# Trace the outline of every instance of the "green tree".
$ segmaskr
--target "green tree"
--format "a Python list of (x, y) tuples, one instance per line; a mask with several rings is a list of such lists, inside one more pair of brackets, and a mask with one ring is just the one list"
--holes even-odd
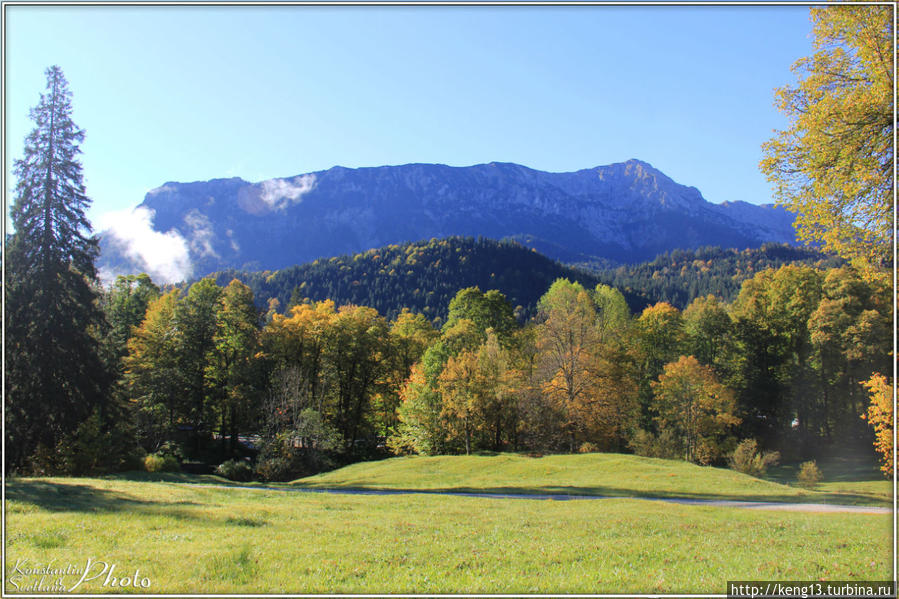
[(184, 393), (181, 397), (181, 413), (185, 415), (186, 424), (191, 428), (190, 436), (193, 442), (188, 449), (196, 455), (201, 451), (204, 440), (208, 440), (211, 431), (210, 427), (212, 415), (209, 410), (214, 391), (212, 386), (208, 384), (206, 373), (207, 365), (215, 345), (214, 339), (217, 331), (216, 315), (222, 290), (212, 278), (205, 278), (191, 285), (186, 296), (176, 304), (174, 314), (174, 325), (179, 343), (176, 353), (185, 385)]
[(702, 363), (714, 367), (720, 376), (727, 368), (727, 364), (722, 361), (727, 355), (728, 344), (732, 331), (733, 323), (724, 305), (713, 295), (695, 298), (684, 311), (683, 316), (685, 339), (685, 352), (696, 357)]
[(623, 295), (618, 289), (602, 284), (598, 284), (593, 293), (593, 299), (596, 307), (597, 319), (597, 330), (599, 342), (605, 343), (614, 339), (620, 339), (626, 334), (631, 322), (631, 314)]
[(109, 326), (104, 344), (106, 356), (112, 370), (121, 374), (121, 360), (127, 353), (127, 341), (131, 337), (134, 328), (139, 326), (144, 320), (149, 303), (160, 296), (160, 290), (146, 273), (137, 275), (119, 275), (102, 297), (102, 306)]
[(818, 429), (816, 399), (819, 388), (812, 361), (813, 349), (807, 323), (821, 300), (822, 273), (812, 268), (789, 265), (775, 270), (766, 270), (745, 281), (733, 306), (737, 342), (740, 346), (742, 375), (741, 406), (747, 425), (746, 436), (774, 440), (783, 440), (792, 427), (798, 430), (803, 451), (807, 451)]
[(401, 401), (398, 411), (398, 423), (387, 440), (387, 445), (394, 454), (418, 453), (425, 455), (437, 455), (445, 452), (447, 425), (442, 414), (443, 405), (435, 384), (430, 383), (426, 374), (427, 359), (413, 365), (410, 375), (399, 392)]
[(778, 203), (797, 213), (796, 222), (799, 238), (811, 244), (819, 244), (850, 260), (863, 271), (883, 271), (892, 263), (893, 120), (893, 57), (895, 46), (891, 7), (858, 2), (850, 5), (812, 7), (814, 55), (799, 60), (792, 68), (799, 81), (777, 91), (777, 105), (789, 119), (789, 126), (765, 144), (761, 169), (775, 185), (775, 195)]
[(374, 411), (385, 436), (398, 425), (397, 410), (400, 404), (399, 391), (410, 374), (412, 366), (419, 360), (430, 345), (439, 335), (425, 316), (404, 309), (391, 324), (389, 333), (390, 349), (386, 354), (387, 369), (378, 394), (374, 398)]
[(869, 400), (860, 383), (876, 372), (887, 372), (890, 366), (890, 290), (876, 283), (865, 281), (851, 268), (831, 269), (825, 276), (823, 283), (823, 296), (808, 322), (814, 367), (820, 379), (820, 391), (817, 395), (816, 414), (817, 433), (829, 439), (836, 432), (842, 440), (859, 434), (859, 415), (863, 413)]
[(82, 167), (77, 157), (85, 134), (72, 120), (71, 91), (60, 67), (54, 66), (46, 69), (47, 87), (37, 106), (29, 113), (36, 126), (25, 140), (24, 157), (14, 161), (13, 170), (17, 180), (11, 216), (14, 231), (6, 246), (5, 326), (6, 428), (7, 468), (20, 468), (40, 444), (51, 452), (66, 433), (74, 432), (96, 408), (102, 408), (110, 381), (100, 357), (99, 337), (103, 334), (103, 317), (97, 302), (95, 260), (99, 247), (84, 212), (91, 205), (83, 182)]
[(468, 319), (473, 323), (480, 337), (479, 342), (483, 343), (486, 339), (486, 331), (491, 328), (503, 344), (508, 344), (517, 325), (513, 308), (502, 293), (496, 290), (490, 290), (483, 294), (478, 287), (469, 287), (459, 291), (449, 304), (449, 314), (443, 330), (451, 329), (459, 320)]
[(253, 294), (249, 287), (235, 279), (222, 291), (215, 317), (216, 329), (213, 338), (213, 346), (206, 368), (206, 378), (215, 391), (218, 401), (217, 410), (219, 414), (222, 447), (227, 434), (230, 440), (230, 452), (234, 453), (237, 448), (237, 439), (242, 423), (247, 424), (253, 417), (253, 404), (258, 392), (258, 367), (256, 358), (259, 347), (259, 314), (253, 302)]
[(634, 345), (639, 371), (639, 403), (641, 408), (642, 426), (647, 427), (651, 426), (650, 413), (649, 408), (652, 396), (651, 384), (662, 372), (664, 365), (677, 359), (682, 353), (685, 339), (683, 317), (679, 310), (666, 302), (660, 302), (644, 309), (640, 316), (635, 320), (634, 331), (635, 336)]
[(333, 401), (333, 423), (343, 437), (344, 447), (348, 452), (354, 450), (357, 441), (374, 431), (370, 419), (373, 396), (377, 393), (379, 383), (383, 382), (388, 366), (386, 355), (389, 350), (389, 330), (386, 320), (373, 308), (358, 306), (341, 306), (333, 323), (326, 351), (326, 363), (328, 383)]

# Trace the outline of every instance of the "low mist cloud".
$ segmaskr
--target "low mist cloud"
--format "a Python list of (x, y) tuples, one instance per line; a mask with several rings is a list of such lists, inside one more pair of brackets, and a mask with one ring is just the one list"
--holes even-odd
[(170, 283), (183, 281), (190, 276), (192, 269), (187, 241), (176, 231), (158, 232), (153, 229), (153, 220), (156, 212), (141, 206), (134, 209), (112, 212), (103, 215), (100, 220), (100, 228), (105, 230), (105, 235), (110, 236), (126, 257), (133, 261), (137, 267), (146, 272), (157, 282)]
[(210, 256), (215, 257), (219, 257), (213, 248), (212, 243), (214, 236), (212, 225), (208, 217), (195, 208), (186, 214), (183, 221), (192, 229), (192, 233), (190, 241), (190, 247), (197, 256), (202, 257)]
[(315, 188), (316, 178), (314, 174), (305, 174), (289, 180), (283, 179), (273, 179), (262, 182), (262, 190), (261, 199), (273, 210), (283, 210), (291, 203), (296, 203), (300, 201), (303, 195)]

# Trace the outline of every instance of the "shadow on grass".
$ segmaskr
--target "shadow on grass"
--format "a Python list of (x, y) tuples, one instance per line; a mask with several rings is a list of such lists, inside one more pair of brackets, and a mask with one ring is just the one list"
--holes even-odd
[(563, 499), (584, 497), (601, 498), (628, 498), (696, 500), (787, 503), (822, 503), (867, 506), (882, 506), (889, 505), (883, 499), (862, 494), (800, 491), (797, 495), (781, 494), (767, 494), (696, 492), (656, 490), (644, 491), (608, 486), (541, 486), (521, 487), (517, 486), (487, 487), (466, 487), (462, 486), (426, 489), (403, 489), (399, 488), (359, 485), (346, 486), (330, 485), (296, 484), (292, 487), (299, 489), (322, 491), (328, 490), (377, 494), (405, 494), (409, 493), (485, 495), (516, 496), (552, 499)]
[(196, 516), (180, 508), (202, 505), (196, 502), (184, 501), (167, 501), (140, 499), (124, 493), (97, 488), (86, 484), (26, 479), (17, 479), (6, 482), (6, 499), (33, 505), (45, 510), (55, 512), (80, 512), (91, 513), (114, 512), (131, 512), (154, 513), (180, 519), (190, 519)]
[[(885, 480), (879, 468), (878, 458), (870, 448), (847, 447), (818, 457), (815, 461), (821, 472), (824, 481), (829, 483), (844, 482), (864, 482)], [(790, 483), (796, 481), (801, 465), (805, 460), (798, 460), (793, 462), (782, 463), (769, 469), (765, 479), (781, 483)]]
[(152, 473), (144, 471), (128, 471), (119, 473), (110, 474), (100, 477), (109, 480), (120, 480), (136, 482), (162, 482), (185, 483), (198, 483), (227, 484), (232, 482), (227, 479), (215, 475), (195, 474), (191, 474), (179, 472), (158, 472)]

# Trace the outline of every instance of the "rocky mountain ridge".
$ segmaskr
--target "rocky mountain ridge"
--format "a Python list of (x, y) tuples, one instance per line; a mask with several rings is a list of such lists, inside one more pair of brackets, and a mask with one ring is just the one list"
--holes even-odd
[(387, 245), (456, 235), (514, 239), (562, 262), (597, 260), (631, 263), (648, 260), (665, 251), (710, 246), (741, 248), (757, 247), (766, 242), (794, 243), (792, 216), (782, 209), (739, 202), (714, 204), (705, 200), (698, 189), (677, 183), (644, 161), (631, 161), (566, 173), (549, 173), (510, 163), (489, 163), (460, 168), (428, 163), (351, 169), (343, 167), (254, 183), (235, 178), (188, 183), (169, 182), (149, 192), (142, 203), (101, 234), (101, 268), (107, 275), (144, 270), (162, 280), (175, 280), (230, 268), (272, 270), (325, 257), (353, 253)]

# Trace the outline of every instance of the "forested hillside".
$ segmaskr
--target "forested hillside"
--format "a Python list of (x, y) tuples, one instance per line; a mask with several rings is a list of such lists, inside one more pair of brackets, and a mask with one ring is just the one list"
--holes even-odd
[(434, 319), (445, 319), (450, 300), (459, 289), (474, 286), (501, 291), (518, 310), (519, 319), (533, 316), (540, 295), (556, 278), (567, 278), (593, 288), (600, 282), (621, 290), (631, 311), (635, 313), (656, 302), (665, 301), (683, 310), (693, 299), (711, 294), (731, 302), (739, 291), (742, 281), (767, 268), (777, 268), (786, 264), (799, 264), (825, 268), (839, 266), (843, 261), (809, 249), (793, 247), (785, 244), (767, 244), (760, 248), (739, 250), (708, 247), (695, 250), (676, 250), (643, 264), (604, 269), (596, 263), (569, 266), (563, 265), (513, 241), (452, 237), (444, 239), (388, 246), (353, 255), (340, 256), (274, 271), (251, 272), (232, 270), (215, 273), (214, 278), (222, 287), (236, 277), (253, 290), (258, 306), (268, 309), (270, 299), (277, 299), (276, 310), (283, 313), (288, 306), (304, 300), (317, 301), (331, 299), (339, 304), (369, 305), (391, 319), (405, 307)]
[[(229, 270), (214, 275), (218, 284), (225, 285), (236, 277), (253, 289), (258, 305), (266, 306), (270, 299), (276, 299), (279, 312), (303, 300), (319, 301), (331, 298), (337, 305), (353, 304), (373, 307), (388, 318), (394, 318), (406, 307), (431, 319), (445, 319), (450, 301), (459, 289), (476, 286), (482, 289), (497, 289), (506, 296), (520, 318), (533, 316), (538, 299), (556, 278), (567, 278), (593, 288), (600, 280), (587, 272), (565, 266), (515, 242), (455, 237), (443, 239), (387, 246), (358, 254), (333, 257), (276, 271), (248, 272)], [(640, 295), (630, 294), (625, 296), (632, 311), (642, 309), (647, 303)]]
[(631, 297), (641, 297), (646, 304), (664, 301), (683, 310), (693, 299), (711, 294), (726, 301), (735, 300), (743, 281), (768, 268), (775, 268), (788, 264), (798, 264), (821, 268), (831, 268), (840, 266), (844, 263), (842, 259), (810, 249), (781, 244), (769, 243), (761, 247), (740, 250), (716, 247), (705, 247), (694, 250), (676, 250), (660, 255), (650, 262), (613, 268), (596, 263), (582, 263), (575, 266), (595, 272), (601, 282), (621, 290)]

